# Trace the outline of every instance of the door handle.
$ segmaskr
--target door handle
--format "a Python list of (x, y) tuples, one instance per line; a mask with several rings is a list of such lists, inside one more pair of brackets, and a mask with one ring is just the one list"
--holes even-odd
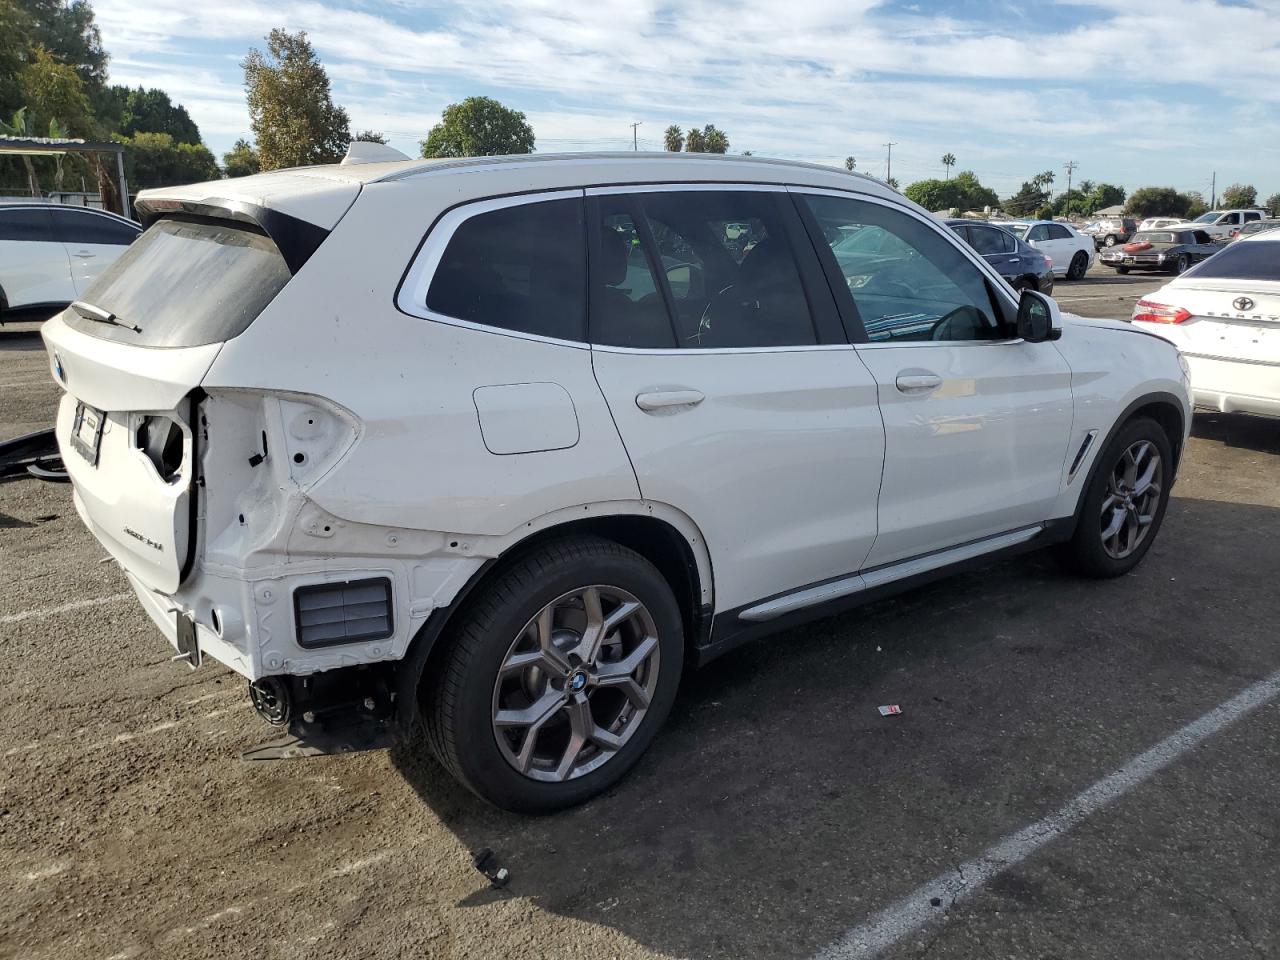
[(85, 259), (92, 258), (96, 255), (89, 251), (82, 250), (76, 252), (75, 256)]
[(665, 408), (680, 407), (691, 407), (701, 402), (705, 397), (700, 391), (691, 390), (677, 390), (646, 392), (638, 394), (635, 399), (636, 405), (642, 410), (649, 412)]
[(1009, 258), (1009, 262), (1015, 263), (1020, 262), (1020, 257), (1015, 256)]
[(895, 383), (898, 390), (904, 393), (924, 393), (937, 389), (942, 383), (942, 377), (932, 374), (901, 374), (896, 379)]

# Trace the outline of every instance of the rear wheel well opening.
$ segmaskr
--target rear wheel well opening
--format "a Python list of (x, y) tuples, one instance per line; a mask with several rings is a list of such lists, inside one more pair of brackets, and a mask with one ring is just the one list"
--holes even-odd
[(578, 536), (596, 537), (614, 542), (639, 554), (651, 563), (668, 583), (679, 606), (685, 637), (685, 658), (690, 660), (710, 625), (710, 615), (701, 604), (702, 584), (692, 548), (683, 535), (669, 523), (649, 516), (616, 515), (576, 520), (545, 529), (517, 543), (500, 557), (485, 564), (463, 588), (453, 602), (427, 621), (414, 639), (400, 667), (401, 674), (397, 683), (398, 720), (403, 728), (422, 710), (423, 680), (436, 670), (447, 649), (450, 631), (464, 617), (471, 599), (481, 593), (484, 586), (522, 557), (548, 543)]

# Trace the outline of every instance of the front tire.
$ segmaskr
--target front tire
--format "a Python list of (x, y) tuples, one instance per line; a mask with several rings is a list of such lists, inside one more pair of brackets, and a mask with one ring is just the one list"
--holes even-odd
[(670, 711), (681, 678), (684, 650), (683, 625), (678, 604), (665, 578), (643, 557), (615, 543), (591, 536), (551, 542), (521, 557), (487, 584), (461, 614), (423, 692), (430, 698), (423, 711), (429, 744), (445, 767), (464, 785), (493, 805), (520, 813), (546, 813), (583, 802), (615, 784), (642, 755)]
[(1112, 247), (1116, 245), (1117, 241), (1116, 237), (1113, 235), (1106, 235), (1104, 242), (1105, 247)]
[(1117, 577), (1129, 572), (1142, 560), (1158, 533), (1168, 503), (1173, 467), (1170, 441), (1159, 424), (1145, 416), (1126, 422), (1101, 453), (1084, 494), (1073, 538), (1061, 547), (1060, 556), (1075, 571), (1086, 576), (1101, 578)]
[(1191, 260), (1189, 256), (1185, 254), (1178, 257), (1175, 263), (1175, 273), (1180, 275), (1188, 270), (1191, 265)]
[(1120, 275), (1127, 275), (1131, 269), (1127, 267), (1115, 267), (1116, 273)]

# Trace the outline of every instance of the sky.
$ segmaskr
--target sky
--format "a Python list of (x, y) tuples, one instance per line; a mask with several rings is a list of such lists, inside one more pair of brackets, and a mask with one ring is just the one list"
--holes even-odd
[(1280, 0), (784, 0), (439, 0), (429, 3), (359, 0), (94, 0), (113, 82), (162, 88), (187, 108), (217, 155), (250, 132), (239, 61), (275, 26), (307, 32), (330, 77), (334, 100), (349, 111), (352, 131), (377, 129), (411, 157), (446, 105), (471, 95), (488, 95), (527, 114), (540, 152), (631, 149), (634, 121), (640, 149), (661, 149), (663, 129), (713, 123), (728, 134), (732, 151), (839, 165), (852, 154), (859, 170), (884, 177), (888, 142), (892, 142), (893, 176), (902, 183), (945, 175), (944, 152), (1004, 196), (1041, 170), (1056, 171), (1055, 192), (1066, 188), (1066, 162), (1078, 163), (1073, 177), (1136, 187), (1155, 184), (1208, 193), (1216, 170), (1218, 190), (1234, 182), (1254, 183), (1261, 199), (1280, 191)]

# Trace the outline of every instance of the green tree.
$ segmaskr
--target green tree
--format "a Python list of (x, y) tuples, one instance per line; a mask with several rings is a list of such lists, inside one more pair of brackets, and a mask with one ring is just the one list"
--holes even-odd
[(1188, 206), (1184, 215), (1187, 220), (1195, 219), (1208, 211), (1208, 207), (1201, 193), (1197, 191), (1190, 191), (1182, 195), (1188, 200)]
[(82, 136), (91, 124), (91, 107), (81, 78), (73, 67), (59, 61), (45, 48), (36, 46), (18, 76), (22, 99), (28, 111), (28, 121), (41, 137), (52, 121), (56, 121), (66, 130)]
[(1039, 220), (1052, 220), (1054, 216), (1054, 210), (1051, 204), (1046, 204), (1037, 209), (1034, 213), (1035, 218)]
[[(0, 120), (0, 135), (27, 138), (37, 136), (37, 132), (30, 122), (26, 106), (17, 110), (8, 122)], [(39, 197), (41, 193), (38, 179), (31, 156), (23, 154), (21, 158), (28, 181), (28, 188), (32, 197)]]
[(121, 135), (129, 137), (139, 132), (167, 133), (178, 143), (198, 144), (202, 141), (199, 129), (184, 106), (173, 104), (165, 91), (155, 88), (145, 89), (140, 86), (136, 88), (114, 85), (107, 88), (107, 95), (118, 105), (118, 119), (115, 125)]
[(225, 176), (231, 178), (257, 174), (260, 170), (260, 165), (258, 157), (251, 144), (246, 140), (242, 138), (236, 141), (231, 151), (223, 153), (223, 165)]
[(1226, 188), (1221, 197), (1223, 208), (1245, 208), (1257, 206), (1257, 189), (1252, 185), (1244, 185), (1236, 183)]
[(729, 140), (723, 131), (711, 124), (707, 124), (703, 130), (705, 152), (719, 154), (726, 154), (730, 146)]
[(386, 145), (388, 142), (387, 138), (383, 133), (370, 129), (366, 129), (357, 134), (354, 138), (355, 141), (364, 142), (371, 142)]
[(844, 161), (845, 169), (850, 172), (854, 171), (856, 167), (856, 159), (852, 156), (847, 156)]
[(0, 0), (0, 114), (8, 118), (21, 104), (21, 95), (18, 79), (19, 72), (31, 47), (31, 35), (32, 24), (29, 16), (23, 8), (12, 0)]
[(904, 192), (907, 197), (930, 211), (945, 211), (953, 209), (963, 212), (998, 205), (998, 198), (994, 191), (982, 186), (973, 171), (963, 171), (954, 178), (946, 180), (930, 179), (909, 184)]
[(1004, 211), (1014, 216), (1028, 216), (1045, 205), (1048, 199), (1048, 191), (1036, 181), (1041, 178), (1037, 177), (1023, 183), (1018, 192), (1004, 200), (1001, 206)]
[(1138, 217), (1165, 216), (1186, 217), (1191, 204), (1191, 198), (1170, 187), (1144, 187), (1132, 192), (1125, 206), (1125, 213)]
[(450, 157), (490, 156), (532, 153), (535, 148), (535, 135), (523, 112), (512, 109), (491, 98), (475, 96), (450, 105), (443, 110), (441, 122), (435, 125), (421, 144), (422, 157)]
[(685, 139), (685, 152), (703, 153), (706, 152), (706, 144), (703, 132), (694, 126), (688, 130)]
[(1280, 217), (1280, 191), (1270, 196), (1265, 202), (1265, 207), (1270, 217)]
[(665, 129), (663, 137), (664, 143), (664, 149), (670, 152), (680, 152), (684, 143), (684, 138), (682, 130), (678, 125), (672, 124)]
[(267, 54), (252, 48), (243, 62), (248, 109), (260, 164), (263, 170), (337, 161), (344, 155), (350, 140), (348, 114), (332, 102), (329, 80), (304, 32), (293, 34), (276, 27), (267, 37)]
[[(1083, 191), (1087, 194), (1087, 202), (1088, 208), (1085, 212), (1090, 213), (1094, 211), (1124, 204), (1126, 199), (1126, 191), (1121, 187), (1106, 183), (1094, 185), (1090, 182), (1086, 182), (1092, 189)], [(1086, 185), (1082, 184), (1082, 191)]]
[(58, 62), (71, 66), (81, 78), (87, 95), (95, 95), (103, 89), (107, 76), (108, 55), (103, 47), (99, 30), (96, 24), (92, 7), (87, 0), (15, 0), (15, 5), (23, 11), (32, 25), (30, 39), (32, 46), (43, 46)]
[(899, 187), (899, 182), (896, 178), (890, 177), (885, 181), (887, 185), (893, 189), (897, 190)]
[(957, 162), (954, 154), (948, 152), (940, 159), (946, 170), (946, 179), (950, 180), (950, 170)]
[(118, 136), (114, 138), (125, 145), (125, 158), (126, 174), (130, 181), (140, 189), (200, 182), (219, 178), (220, 172), (212, 153), (201, 144), (176, 143), (170, 134), (143, 131), (128, 137)]

